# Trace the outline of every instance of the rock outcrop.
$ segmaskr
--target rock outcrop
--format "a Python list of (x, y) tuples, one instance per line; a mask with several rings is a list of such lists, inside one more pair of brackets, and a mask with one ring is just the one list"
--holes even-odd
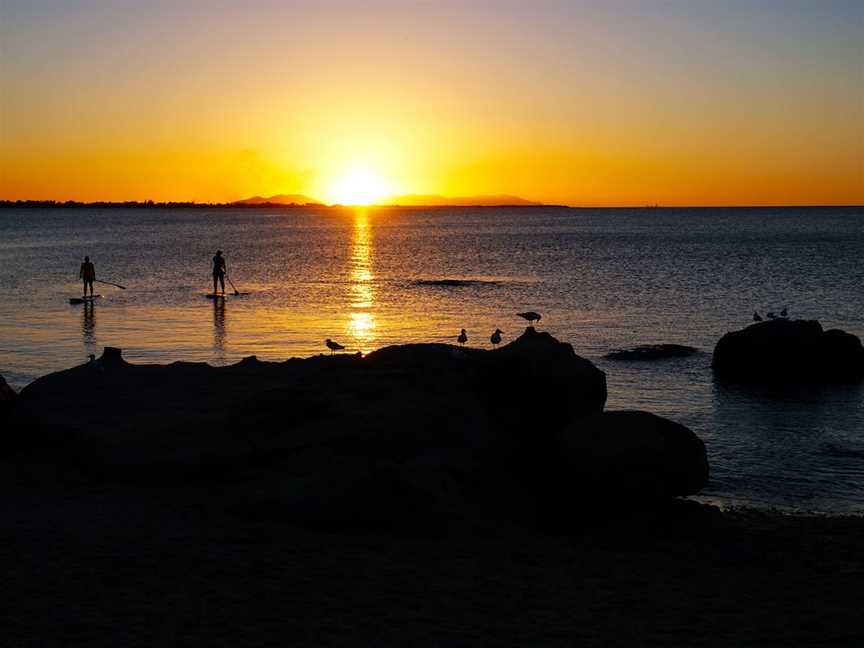
[(286, 510), (301, 515), (370, 520), (422, 511), (450, 511), (494, 498), (512, 505), (520, 496), (517, 482), (505, 476), (526, 445), (548, 449), (557, 431), (573, 419), (601, 412), (606, 400), (605, 375), (566, 344), (531, 329), (512, 343), (493, 352), (434, 344), (388, 347), (367, 355), (322, 356), (271, 363), (249, 358), (235, 365), (215, 368), (205, 364), (135, 365), (124, 362), (118, 349), (107, 349), (99, 360), (42, 378), (23, 389), (14, 418), (14, 439), (21, 446), (61, 447), (65, 458), (107, 477), (121, 479), (185, 478), (207, 471), (269, 471), (267, 492)]
[[(275, 363), (249, 358), (228, 367), (211, 367), (205, 364), (136, 365), (125, 362), (119, 350), (107, 348), (99, 360), (42, 378), (23, 389), (12, 418), (12, 442), (22, 451), (50, 454), (101, 480), (187, 484), (202, 479), (248, 489), (250, 504), (293, 520), (310, 522), (376, 524), (422, 519), (532, 519), (561, 512), (547, 507), (558, 496), (561, 480), (578, 473), (585, 484), (597, 484), (597, 470), (608, 472), (637, 460), (615, 456), (611, 449), (624, 446), (644, 461), (621, 492), (638, 487), (643, 495), (666, 497), (698, 491), (698, 449), (686, 451), (689, 430), (646, 414), (602, 415), (606, 399), (606, 374), (575, 353), (572, 347), (530, 327), (516, 341), (492, 351), (433, 344), (392, 346), (368, 354), (321, 356)], [(595, 457), (580, 465), (576, 457)]]
[(688, 357), (700, 352), (697, 348), (684, 345), (668, 344), (653, 344), (649, 345), (642, 345), (629, 349), (620, 349), (607, 353), (604, 357), (607, 359), (621, 361), (646, 361), (663, 360), (673, 358)]
[(857, 337), (839, 330), (824, 331), (819, 321), (777, 319), (751, 325), (742, 330), (725, 334), (716, 345), (713, 356), (713, 367), (716, 375), (723, 379), (741, 382), (804, 382), (823, 383), (864, 379), (864, 348)]
[(568, 488), (566, 494), (575, 500), (590, 503), (633, 500), (639, 503), (659, 498), (691, 495), (700, 491), (707, 483), (709, 470), (704, 443), (687, 427), (656, 415), (639, 411), (614, 411), (591, 416), (571, 423), (561, 434), (561, 455), (567, 471), (565, 482)]
[(2, 375), (0, 375), (0, 422), (4, 421), (11, 412), (18, 395), (15, 392), (6, 382)]

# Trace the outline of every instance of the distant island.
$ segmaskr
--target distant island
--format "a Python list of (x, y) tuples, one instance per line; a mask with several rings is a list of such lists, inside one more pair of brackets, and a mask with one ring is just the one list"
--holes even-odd
[(423, 206), (427, 207), (452, 206), (472, 207), (477, 206), (543, 206), (541, 202), (531, 201), (517, 196), (504, 194), (461, 197), (449, 197), (437, 195), (421, 194), (405, 194), (388, 198), (387, 205), (392, 206)]
[[(527, 200), (518, 196), (503, 194), (452, 197), (430, 194), (405, 194), (388, 197), (375, 205), (391, 207), (413, 206), (420, 207), (448, 207), (517, 206), (542, 206), (544, 203)], [(323, 202), (301, 194), (280, 194), (268, 197), (257, 196), (233, 202), (236, 205), (321, 205)]]
[[(230, 202), (160, 201), (102, 201), (86, 202), (69, 200), (65, 201), (45, 200), (0, 200), (0, 208), (20, 207), (31, 208), (199, 208), (243, 208), (248, 207), (261, 208), (344, 207), (344, 205), (331, 205), (302, 194), (279, 194), (268, 197), (256, 196)], [(503, 194), (460, 197), (418, 194), (408, 194), (390, 197), (380, 204), (370, 205), (374, 207), (516, 207), (551, 206), (540, 202), (531, 201), (517, 196)]]
[(251, 205), (255, 206), (268, 205), (279, 205), (299, 206), (315, 205), (313, 206), (325, 205), (322, 201), (317, 200), (301, 194), (279, 194), (268, 197), (256, 196), (236, 201), (229, 204), (236, 205)]
[[(544, 206), (541, 202), (531, 201), (517, 196), (504, 194), (471, 196), (459, 196), (451, 197), (429, 194), (406, 194), (388, 197), (372, 206), (379, 207), (482, 207), (525, 206)], [(301, 194), (280, 194), (268, 197), (256, 196), (231, 203), (235, 205), (244, 205), (265, 206), (272, 205), (295, 206), (325, 205), (322, 202)], [(335, 204), (329, 206), (338, 207), (343, 205)]]

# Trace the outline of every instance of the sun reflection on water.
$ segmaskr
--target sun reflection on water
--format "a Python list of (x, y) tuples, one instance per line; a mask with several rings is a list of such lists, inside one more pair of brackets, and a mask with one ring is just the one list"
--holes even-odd
[(365, 353), (374, 348), (376, 323), (372, 310), (375, 300), (373, 285), (374, 277), (372, 257), (372, 237), (369, 224), (369, 217), (366, 209), (358, 209), (355, 214), (352, 240), (349, 297), (351, 311), (347, 323), (347, 333), (353, 338), (352, 346)]
[(89, 353), (94, 350), (97, 345), (95, 330), (95, 308), (92, 302), (82, 304), (82, 333), (85, 350)]
[(217, 361), (221, 363), (225, 363), (226, 330), (225, 299), (217, 299), (213, 299), (213, 343)]

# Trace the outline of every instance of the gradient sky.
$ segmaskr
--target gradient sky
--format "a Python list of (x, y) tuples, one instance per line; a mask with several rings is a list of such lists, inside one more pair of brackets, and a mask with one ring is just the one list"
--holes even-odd
[(257, 194), (304, 193), (330, 202), (347, 173), (371, 176), (388, 192), (457, 195), (509, 193), (537, 200), (578, 205), (864, 204), (864, 2), (776, 0), (535, 2), (212, 2), (0, 0), (0, 199), (136, 200), (226, 201)]

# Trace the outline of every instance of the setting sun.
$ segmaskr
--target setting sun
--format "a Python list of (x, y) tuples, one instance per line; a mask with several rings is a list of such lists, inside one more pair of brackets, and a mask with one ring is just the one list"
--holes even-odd
[(329, 202), (347, 205), (367, 205), (372, 204), (393, 193), (393, 187), (383, 176), (374, 169), (368, 166), (355, 166), (338, 178), (328, 192), (327, 198)]

